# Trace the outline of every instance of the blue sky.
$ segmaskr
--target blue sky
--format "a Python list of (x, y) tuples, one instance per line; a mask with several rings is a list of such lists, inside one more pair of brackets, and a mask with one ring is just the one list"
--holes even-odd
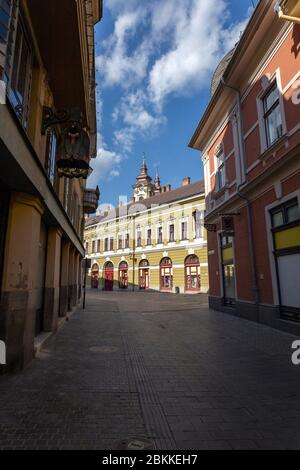
[(101, 205), (116, 204), (120, 195), (132, 196), (131, 188), (141, 165), (143, 152), (145, 152), (149, 173), (153, 176), (157, 164), (162, 184), (170, 183), (174, 187), (180, 186), (183, 176), (190, 176), (195, 181), (204, 177), (199, 153), (188, 148), (187, 144), (210, 98), (210, 82), (213, 71), (221, 57), (231, 49), (238, 40), (253, 9), (251, 0), (104, 0), (104, 17), (96, 28), (97, 109), (98, 125), (98, 158), (91, 163), (94, 171), (87, 184), (92, 187), (99, 184), (101, 191)]

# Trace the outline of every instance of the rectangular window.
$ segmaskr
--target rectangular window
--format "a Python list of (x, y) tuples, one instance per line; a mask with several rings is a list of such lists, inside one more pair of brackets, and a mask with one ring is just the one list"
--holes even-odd
[(27, 127), (28, 121), (28, 117), (31, 81), (32, 71), (32, 55), (25, 29), (21, 21), (19, 21), (17, 27), (16, 38), (15, 42), (13, 63), (11, 80), (9, 84), (9, 98), (15, 110), (18, 117), (25, 128)]
[(92, 253), (95, 253), (96, 243), (93, 239), (92, 244)]
[(86, 251), (86, 255), (88, 253), (89, 249), (89, 242), (86, 242), (85, 249)]
[(158, 227), (157, 239), (157, 243), (160, 244), (164, 243), (163, 242), (163, 232), (162, 227)]
[(181, 223), (181, 240), (187, 240), (188, 236), (187, 229), (187, 222), (185, 221)]
[(149, 229), (147, 231), (147, 244), (148, 246), (152, 245), (152, 231), (153, 230)]
[(204, 211), (195, 211), (194, 215), (195, 225), (195, 237), (196, 239), (203, 238), (204, 232)]
[(292, 200), (285, 203), (276, 208), (271, 211), (272, 224), (272, 228), (275, 228), (289, 224), (296, 221), (300, 220), (300, 212), (297, 198)]
[(263, 104), (264, 118), (266, 134), (267, 147), (271, 146), (271, 145), (283, 135), (283, 131), (281, 111), (280, 106), (280, 97), (276, 82), (272, 87), (262, 99)]
[(142, 236), (141, 231), (137, 231), (137, 247), (141, 247), (142, 245)]
[(57, 136), (55, 131), (50, 129), (47, 133), (46, 144), (46, 149), (45, 168), (48, 176), (52, 185), (54, 186), (56, 181), (56, 160), (57, 140)]
[(169, 242), (174, 242), (175, 240), (175, 228), (174, 224), (171, 224), (169, 227)]
[(10, 22), (11, 6), (12, 1), (10, 0), (0, 0), (0, 44), (2, 43), (6, 43), (8, 39), (9, 27)]
[(219, 191), (225, 187), (225, 182), (226, 184), (225, 177), (225, 155), (223, 150), (221, 149), (216, 155), (216, 175), (215, 173), (216, 184), (215, 182), (216, 191)]
[(125, 239), (125, 248), (128, 249), (129, 247), (130, 237), (129, 239), (129, 235), (127, 232)]
[(108, 251), (108, 242), (109, 242), (108, 238), (105, 238), (104, 243), (104, 251)]
[(101, 251), (101, 241), (99, 238), (97, 241), (97, 253), (100, 253)]
[(118, 249), (121, 250), (123, 249), (123, 237), (124, 236), (120, 235), (118, 237)]
[(114, 238), (110, 238), (110, 251), (113, 251), (114, 249)]

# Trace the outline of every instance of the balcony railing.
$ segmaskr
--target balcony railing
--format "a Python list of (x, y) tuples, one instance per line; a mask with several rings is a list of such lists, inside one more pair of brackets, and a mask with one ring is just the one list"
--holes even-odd
[(97, 209), (99, 204), (100, 192), (98, 187), (98, 185), (96, 189), (86, 189), (84, 190), (83, 203), (84, 213), (87, 214), (91, 214), (95, 213)]

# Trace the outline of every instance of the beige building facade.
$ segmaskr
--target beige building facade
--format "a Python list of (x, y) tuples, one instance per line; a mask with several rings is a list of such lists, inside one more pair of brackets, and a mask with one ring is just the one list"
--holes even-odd
[(81, 293), (81, 262), (84, 255), (83, 239), (84, 213), (90, 210), (90, 198), (97, 199), (97, 191), (87, 192), (85, 178), (89, 172), (89, 160), (96, 155), (95, 71), (94, 64), (94, 26), (102, 17), (102, 2), (98, 0), (11, 0), (0, 0), (0, 85), (0, 227), (0, 339), (6, 346), (6, 364), (0, 366), (0, 373), (18, 370), (27, 365), (34, 356), (35, 351), (44, 338), (55, 332), (79, 301)]

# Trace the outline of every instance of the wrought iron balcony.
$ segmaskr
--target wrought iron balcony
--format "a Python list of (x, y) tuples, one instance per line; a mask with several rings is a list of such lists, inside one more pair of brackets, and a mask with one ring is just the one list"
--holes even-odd
[(97, 209), (99, 204), (100, 192), (98, 187), (98, 185), (96, 189), (86, 189), (84, 190), (83, 201), (83, 205), (84, 213), (87, 214), (91, 214), (95, 213)]

